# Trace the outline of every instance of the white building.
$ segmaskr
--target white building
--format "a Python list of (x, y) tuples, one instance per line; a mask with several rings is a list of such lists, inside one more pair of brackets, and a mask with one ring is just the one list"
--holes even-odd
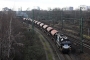
[(65, 11), (65, 10), (72, 11), (73, 9), (73, 7), (63, 7), (65, 8), (61, 8)]

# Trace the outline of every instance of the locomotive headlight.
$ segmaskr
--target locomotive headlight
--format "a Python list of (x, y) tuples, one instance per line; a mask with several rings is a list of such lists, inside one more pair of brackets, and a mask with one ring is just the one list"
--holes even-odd
[(67, 45), (65, 45), (61, 46), (65, 49), (69, 49), (71, 47)]

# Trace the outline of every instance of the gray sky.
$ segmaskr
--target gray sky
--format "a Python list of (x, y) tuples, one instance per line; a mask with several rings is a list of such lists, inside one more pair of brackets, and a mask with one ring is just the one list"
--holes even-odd
[(22, 7), (22, 10), (26, 10), (28, 8), (32, 9), (37, 7), (37, 6), (41, 8), (41, 9), (45, 9), (58, 7), (59, 8), (72, 6), (72, 7), (76, 8), (81, 5), (86, 5), (90, 6), (90, 0), (0, 0), (0, 10), (4, 7), (14, 8), (14, 10), (18, 10), (18, 8)]

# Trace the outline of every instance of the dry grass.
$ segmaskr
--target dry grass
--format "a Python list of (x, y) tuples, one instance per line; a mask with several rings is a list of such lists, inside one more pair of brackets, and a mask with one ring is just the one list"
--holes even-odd
[(64, 29), (66, 31), (72, 33), (77, 34), (77, 32), (73, 31), (74, 30)]
[(84, 38), (89, 39), (90, 39), (90, 36), (86, 35), (83, 35)]
[(39, 35), (40, 40), (41, 39), (44, 46), (44, 48), (46, 51), (47, 56), (48, 60), (53, 60), (53, 57), (51, 51), (50, 53), (50, 49), (48, 45), (50, 45), (48, 43), (44, 41), (44, 37), (41, 35)]

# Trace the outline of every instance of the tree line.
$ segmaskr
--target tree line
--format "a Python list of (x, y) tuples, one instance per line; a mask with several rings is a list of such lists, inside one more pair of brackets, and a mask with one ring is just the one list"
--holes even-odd
[[(33, 9), (29, 11), (23, 11), (26, 12), (29, 16), (30, 17), (35, 19), (38, 20), (53, 20), (58, 21), (62, 19), (65, 20), (76, 20), (80, 19), (81, 15), (82, 16), (84, 20), (89, 20), (90, 18), (90, 10), (84, 11), (79, 12), (81, 11), (79, 10), (70, 10), (72, 11), (67, 10), (65, 11), (64, 9), (64, 11), (58, 8), (54, 8), (56, 9), (44, 10)], [(33, 17), (33, 16), (34, 16), (35, 17)]]

